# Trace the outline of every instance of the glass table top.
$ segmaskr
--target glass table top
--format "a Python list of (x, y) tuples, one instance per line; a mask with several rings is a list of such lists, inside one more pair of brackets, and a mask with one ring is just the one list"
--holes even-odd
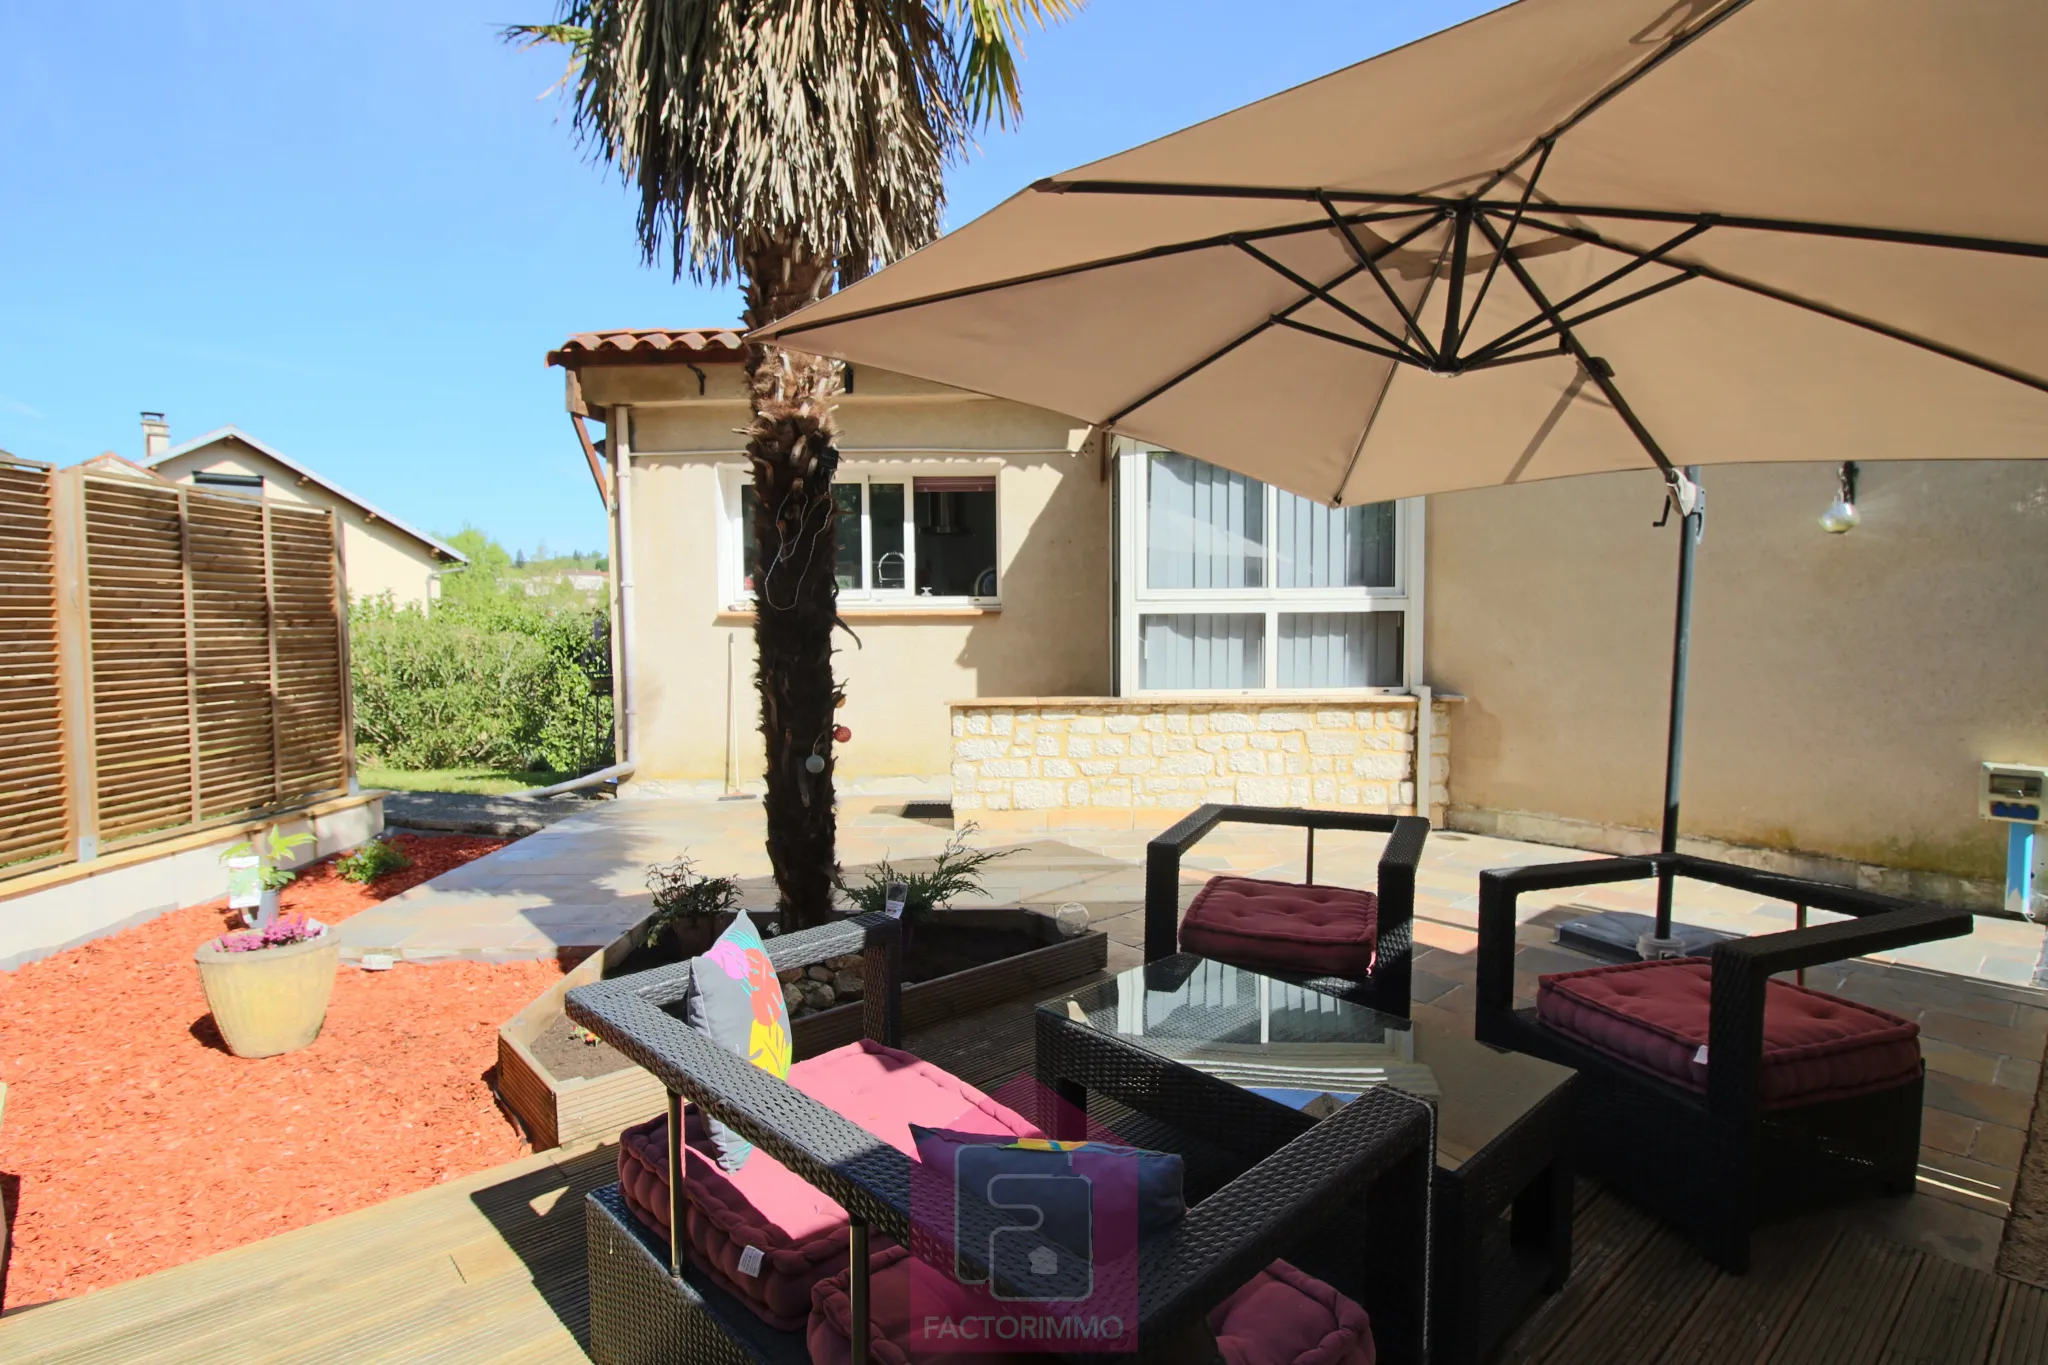
[(1409, 1020), (1221, 962), (1180, 953), (1038, 1006), (1073, 1026), (1092, 1029), (1319, 1117), (1373, 1085), (1387, 1084), (1437, 1103), (1439, 1166), (1454, 1169), (1570, 1079), (1570, 1069), (1477, 1042), (1465, 1031)]

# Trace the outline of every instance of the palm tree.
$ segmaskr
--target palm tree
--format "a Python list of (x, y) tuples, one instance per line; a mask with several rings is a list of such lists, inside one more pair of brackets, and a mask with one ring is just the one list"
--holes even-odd
[[(740, 281), (750, 329), (778, 319), (935, 237), (944, 201), (943, 173), (981, 127), (1008, 125), (1022, 114), (1016, 59), (1025, 27), (1068, 18), (1086, 0), (560, 0), (556, 24), (510, 27), (504, 37), (524, 45), (558, 43), (570, 51), (563, 83), (578, 136), (638, 192), (638, 235), (645, 258), (709, 284)], [(839, 377), (831, 361), (754, 345), (745, 358), (753, 418), (746, 434), (756, 489), (755, 552), (757, 676), (765, 751), (767, 844), (788, 928), (822, 923), (830, 914), (836, 880), (833, 733), (842, 692), (831, 667), (836, 609), (836, 430), (828, 407)]]

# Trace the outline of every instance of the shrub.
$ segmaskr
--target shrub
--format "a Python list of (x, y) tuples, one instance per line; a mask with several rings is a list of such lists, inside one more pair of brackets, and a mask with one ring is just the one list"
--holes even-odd
[(969, 848), (965, 839), (979, 828), (971, 821), (953, 835), (928, 869), (921, 871), (900, 871), (887, 858), (871, 867), (861, 885), (842, 885), (862, 913), (883, 913), (886, 909), (888, 884), (901, 881), (907, 886), (903, 915), (913, 923), (928, 918), (934, 909), (949, 904), (956, 896), (983, 892), (980, 869), (1011, 850), (985, 850)]
[(341, 877), (367, 886), (388, 873), (410, 867), (413, 861), (394, 845), (384, 840), (371, 840), (337, 861), (336, 868)]
[(473, 590), (451, 594), (428, 609), (395, 605), (389, 595), (355, 602), (350, 609), (351, 650), (358, 750), (371, 761), (406, 770), (470, 766), (525, 768), (536, 757), (554, 772), (582, 773), (610, 762), (612, 742), (608, 619), (603, 608), (527, 598), (523, 592)]
[(653, 864), (648, 870), (647, 881), (655, 914), (650, 922), (650, 939), (664, 931), (672, 924), (708, 917), (737, 907), (740, 898), (737, 881), (729, 877), (709, 877), (697, 873), (693, 860), (685, 856), (668, 863)]

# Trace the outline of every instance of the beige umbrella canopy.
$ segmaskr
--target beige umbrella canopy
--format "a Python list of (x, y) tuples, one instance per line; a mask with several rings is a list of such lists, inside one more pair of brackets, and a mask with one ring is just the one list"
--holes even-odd
[(1349, 503), (1657, 464), (1910, 458), (2039, 458), (2048, 443), (2048, 7), (2037, 0), (1523, 0), (1458, 27), (1127, 152), (1038, 183), (921, 252), (757, 334), (787, 345), (1036, 404), (1199, 457), (1328, 503)]
[[(1121, 154), (1040, 182), (927, 249), (757, 334), (757, 338), (1042, 406), (1215, 463), (1331, 505), (1655, 465), (1683, 512), (1662, 848), (1676, 848), (1693, 545), (1701, 523), (1695, 486), (1675, 466), (1738, 462), (2041, 458), (2048, 445), (2048, 6), (2038, 0), (1521, 0), (1448, 31)], [(1671, 949), (1669, 872), (1661, 875), (1652, 952)]]

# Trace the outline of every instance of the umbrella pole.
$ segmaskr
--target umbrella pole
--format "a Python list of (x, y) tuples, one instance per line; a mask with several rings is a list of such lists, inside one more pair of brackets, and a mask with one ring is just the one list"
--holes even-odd
[[(1679, 824), (1688, 666), (1696, 548), (1703, 527), (1704, 501), (1696, 496), (1692, 510), (1681, 516), (1679, 527), (1679, 553), (1669, 705), (1663, 815), (1660, 836), (1660, 853), (1675, 853)], [(1654, 931), (1657, 939), (1671, 939), (1674, 871), (1668, 865), (1659, 867)], [(1689, 466), (1684, 477), (1697, 485), (1698, 468)]]

